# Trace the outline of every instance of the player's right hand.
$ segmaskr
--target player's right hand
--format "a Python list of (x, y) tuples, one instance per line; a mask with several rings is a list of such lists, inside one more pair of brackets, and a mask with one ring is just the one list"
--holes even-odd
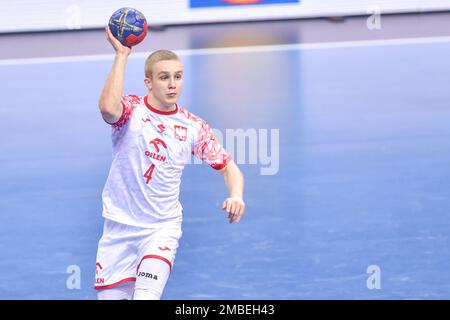
[(131, 47), (129, 47), (122, 45), (120, 41), (114, 37), (110, 30), (108, 26), (106, 26), (105, 29), (107, 35), (107, 39), (111, 44), (116, 52), (116, 54), (124, 55), (128, 56), (131, 52)]

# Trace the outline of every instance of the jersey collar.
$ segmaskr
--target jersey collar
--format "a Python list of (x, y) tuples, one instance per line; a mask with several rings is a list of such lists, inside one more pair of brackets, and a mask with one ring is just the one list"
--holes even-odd
[(172, 115), (177, 113), (178, 111), (178, 106), (179, 105), (175, 104), (175, 109), (170, 111), (163, 111), (155, 108), (150, 105), (147, 100), (147, 96), (145, 96), (144, 99), (145, 104), (148, 109), (153, 112), (162, 115)]

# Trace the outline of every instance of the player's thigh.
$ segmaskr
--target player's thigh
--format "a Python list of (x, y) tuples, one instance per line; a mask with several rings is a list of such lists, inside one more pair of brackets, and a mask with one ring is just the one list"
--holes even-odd
[(137, 270), (135, 290), (135, 299), (146, 295), (148, 299), (159, 299), (162, 294), (173, 267), (174, 262), (182, 233), (180, 224), (173, 225), (165, 225), (159, 228), (148, 237), (141, 242), (139, 246), (139, 262)]
[(137, 252), (138, 254), (137, 246), (134, 245), (134, 230), (129, 226), (123, 225), (112, 221), (106, 220), (103, 235), (99, 242), (97, 253), (95, 287), (98, 290), (102, 290), (112, 288), (120, 285), (126, 282), (134, 282), (136, 278)]

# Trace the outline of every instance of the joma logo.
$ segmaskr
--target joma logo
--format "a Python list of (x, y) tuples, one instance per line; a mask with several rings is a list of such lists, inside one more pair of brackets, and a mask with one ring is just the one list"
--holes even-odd
[(156, 273), (155, 275), (150, 273), (143, 272), (139, 272), (138, 275), (138, 277), (146, 277), (151, 279), (158, 280)]

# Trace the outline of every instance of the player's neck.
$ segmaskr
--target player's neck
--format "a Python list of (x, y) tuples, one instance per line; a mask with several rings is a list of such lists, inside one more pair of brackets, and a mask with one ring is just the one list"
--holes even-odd
[(153, 108), (163, 112), (170, 112), (176, 110), (176, 103), (174, 104), (169, 105), (165, 105), (156, 99), (150, 94), (148, 94), (147, 97), (147, 103)]

